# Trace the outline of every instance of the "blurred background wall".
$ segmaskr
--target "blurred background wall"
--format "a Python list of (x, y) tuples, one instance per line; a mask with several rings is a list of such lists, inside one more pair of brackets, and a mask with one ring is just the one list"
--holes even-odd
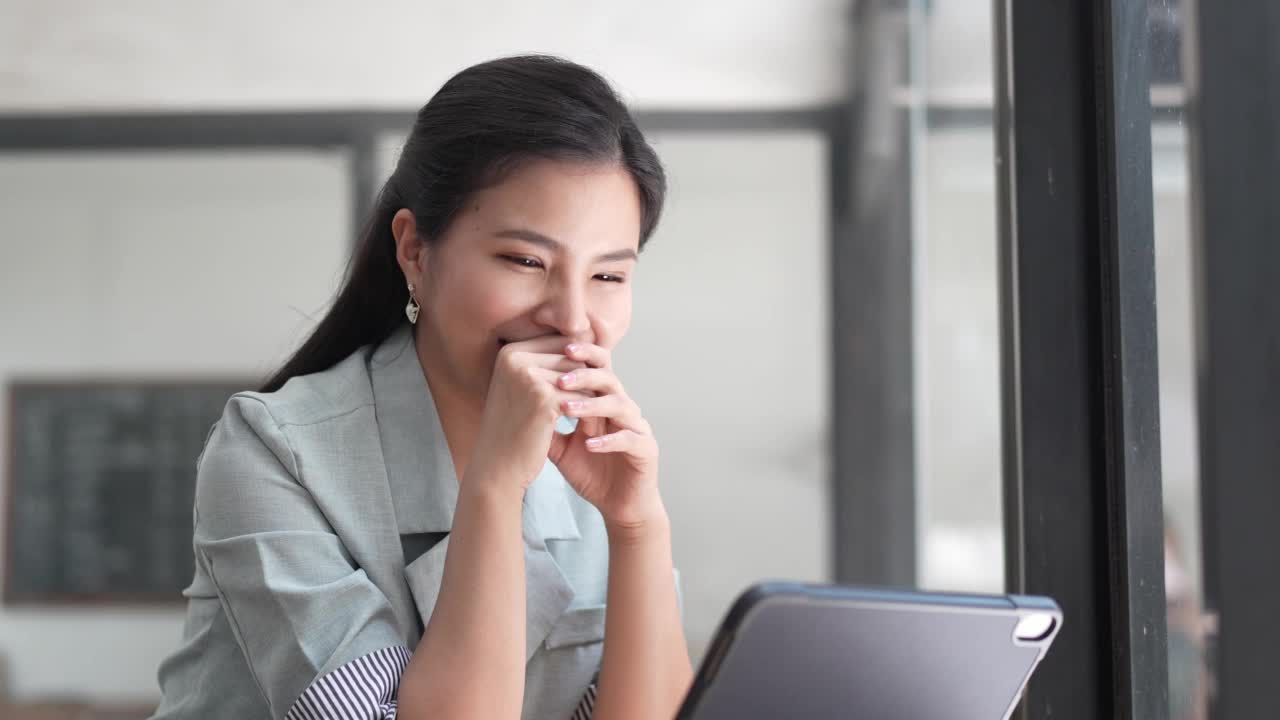
[(530, 51), (555, 52), (600, 69), (642, 107), (784, 107), (838, 99), (844, 90), (843, 44), (847, 29), (845, 0), (711, 2), (554, 0), (542, 3), (495, 0), (462, 3), (382, 0), (358, 7), (334, 0), (307, 3), (305, 11), (288, 2), (237, 0), (213, 4), (140, 0), (106, 4), (83, 0), (4, 0), (0, 38), (0, 108), (75, 110), (172, 108), (181, 109), (418, 108), (456, 70), (497, 56)]

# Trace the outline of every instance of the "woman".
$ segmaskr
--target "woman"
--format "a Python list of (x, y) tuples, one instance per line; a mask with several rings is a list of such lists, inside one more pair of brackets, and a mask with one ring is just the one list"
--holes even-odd
[(423, 107), (378, 203), (334, 305), (301, 348), (259, 392), (235, 395), (210, 434), (198, 465), (194, 542), (196, 561), (183, 644), (159, 669), (164, 698), (156, 718), (577, 718), (655, 718), (673, 715), (692, 676), (682, 631), (667, 518), (657, 484), (658, 448), (650, 427), (611, 369), (610, 352), (629, 327), (635, 261), (659, 218), (666, 188), (662, 165), (611, 88), (589, 69), (550, 57), (515, 57), (479, 64), (456, 75)]

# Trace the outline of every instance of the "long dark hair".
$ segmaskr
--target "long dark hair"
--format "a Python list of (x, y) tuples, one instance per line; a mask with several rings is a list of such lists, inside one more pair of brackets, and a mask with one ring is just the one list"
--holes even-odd
[(630, 172), (639, 190), (642, 211), (640, 247), (644, 247), (659, 219), (667, 187), (663, 167), (621, 99), (602, 77), (590, 69), (556, 57), (536, 55), (503, 58), (475, 65), (452, 76), (419, 112), (394, 172), (382, 188), (333, 305), (300, 349), (261, 387), (262, 392), (275, 392), (291, 378), (328, 369), (364, 345), (380, 343), (405, 321), (403, 309), (408, 299), (405, 280), (397, 262), (391, 218), (403, 207), (412, 211), (423, 242), (437, 242), (472, 192), (497, 183), (523, 159), (544, 158), (591, 162), (617, 162)]

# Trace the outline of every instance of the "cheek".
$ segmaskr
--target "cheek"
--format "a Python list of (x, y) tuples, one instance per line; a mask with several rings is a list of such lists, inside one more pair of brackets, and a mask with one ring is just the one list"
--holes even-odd
[(529, 299), (518, 283), (512, 282), (510, 278), (494, 277), (492, 273), (474, 272), (464, 276), (460, 273), (453, 281), (440, 286), (437, 298), (441, 326), (448, 328), (448, 334), (457, 339), (467, 338), (467, 342), (490, 342), (495, 331), (529, 310)]
[(606, 348), (612, 348), (623, 338), (629, 329), (632, 309), (630, 292), (620, 292), (615, 295), (599, 299), (596, 304), (593, 321), (597, 335), (597, 343)]
[(460, 295), (457, 310), (459, 316), (466, 318), (466, 322), (477, 330), (483, 332), (491, 331), (494, 326), (502, 324), (519, 312), (520, 306), (510, 294), (482, 288), (478, 286), (472, 286)]

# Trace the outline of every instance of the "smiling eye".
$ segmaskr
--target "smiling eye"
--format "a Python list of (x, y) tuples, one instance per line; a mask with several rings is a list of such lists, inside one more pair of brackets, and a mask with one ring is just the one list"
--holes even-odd
[(534, 269), (542, 267), (542, 263), (534, 258), (525, 256), (505, 255), (501, 255), (503, 259), (519, 266)]
[(613, 274), (599, 274), (595, 276), (598, 279), (606, 282), (621, 283), (625, 282), (625, 277)]

